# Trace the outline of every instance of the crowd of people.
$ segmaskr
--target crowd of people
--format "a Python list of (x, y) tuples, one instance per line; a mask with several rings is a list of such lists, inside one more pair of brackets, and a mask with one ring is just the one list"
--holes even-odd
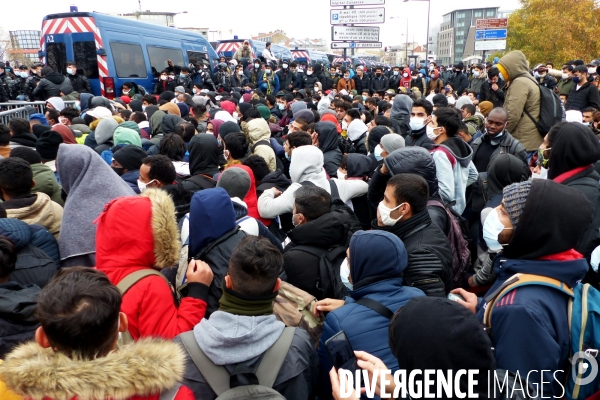
[[(30, 106), (28, 118), (14, 117), (0, 131), (0, 399), (214, 399), (222, 395), (234, 398), (339, 399), (343, 376), (328, 351), (328, 340), (343, 330), (362, 370), (474, 370), (480, 371), (477, 393), (488, 399), (489, 372), (527, 378), (528, 398), (561, 397), (570, 375), (571, 339), (568, 293), (552, 285), (573, 289), (584, 282), (599, 290), (600, 233), (600, 104), (595, 61), (569, 60), (557, 70), (551, 62), (531, 69), (524, 53), (514, 50), (493, 63), (443, 67), (436, 64), (372, 68), (250, 61), (244, 44), (231, 60), (224, 59), (214, 69), (175, 66), (169, 61), (152, 91), (127, 82), (116, 99), (92, 95), (88, 80), (68, 61), (67, 77), (47, 66), (18, 67), (19, 78), (9, 77), (0, 63), (0, 99), (45, 100), (45, 114)], [(561, 101), (559, 120), (542, 121), (554, 92)], [(513, 287), (506, 286), (528, 275), (544, 281)], [(506, 389), (495, 398), (527, 398)]]

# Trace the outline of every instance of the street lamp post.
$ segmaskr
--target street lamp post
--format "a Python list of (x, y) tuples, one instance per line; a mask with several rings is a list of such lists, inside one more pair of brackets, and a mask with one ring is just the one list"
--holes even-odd
[[(413, 1), (427, 1), (428, 3), (428, 15), (427, 19), (428, 19), (427, 24), (427, 28), (426, 47), (426, 62), (429, 62), (428, 58), (429, 56), (428, 49), (429, 39), (430, 19), (430, 8), (431, 0), (412, 0)], [(411, 0), (404, 0), (404, 2), (407, 2), (411, 1)]]

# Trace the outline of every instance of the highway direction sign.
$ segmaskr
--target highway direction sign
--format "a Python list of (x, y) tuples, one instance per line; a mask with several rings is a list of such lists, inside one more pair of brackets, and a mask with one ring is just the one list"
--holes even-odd
[(380, 42), (341, 42), (343, 43), (337, 42), (332, 42), (331, 44), (331, 48), (333, 49), (350, 48), (382, 48), (382, 43)]
[(347, 26), (332, 26), (332, 41), (358, 41), (375, 42), (379, 41), (380, 27), (371, 27), (355, 26), (351, 27)]
[(502, 28), (507, 28), (508, 24), (508, 18), (492, 18), (488, 19), (477, 19), (476, 24), (476, 29)]
[(506, 49), (506, 40), (489, 40), (487, 41), (476, 41), (475, 44), (475, 50), (477, 51), (496, 50), (502, 50)]
[(500, 39), (506, 39), (507, 37), (507, 29), (491, 29), (489, 30), (477, 30), (476, 33), (475, 40), (479, 40)]
[(383, 5), (385, 4), (385, 0), (330, 0), (330, 5), (333, 6), (354, 6), (375, 5)]
[(330, 10), (330, 21), (331, 25), (354, 24), (385, 23), (385, 10), (384, 6), (379, 8), (334, 9)]

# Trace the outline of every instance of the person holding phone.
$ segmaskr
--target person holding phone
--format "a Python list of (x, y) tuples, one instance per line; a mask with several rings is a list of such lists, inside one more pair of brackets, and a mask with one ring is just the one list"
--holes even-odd
[(318, 397), (326, 399), (331, 396), (328, 373), (337, 360), (332, 360), (327, 344), (328, 340), (343, 330), (349, 344), (350, 349), (368, 352), (381, 359), (392, 371), (398, 370), (398, 364), (388, 346), (388, 328), (392, 315), (411, 299), (426, 295), (419, 289), (403, 286), (402, 274), (407, 266), (407, 251), (398, 237), (385, 231), (358, 231), (353, 236), (347, 253), (350, 273), (349, 280), (354, 286), (342, 307), (328, 313), (323, 329), (317, 352), (321, 369), (321, 389)]

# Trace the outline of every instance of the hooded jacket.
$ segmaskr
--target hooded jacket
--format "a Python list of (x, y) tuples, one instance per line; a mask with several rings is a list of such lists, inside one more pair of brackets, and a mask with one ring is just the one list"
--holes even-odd
[[(489, 292), (493, 292), (515, 273), (536, 274), (556, 279), (572, 287), (583, 278), (588, 270), (588, 263), (579, 253), (572, 251), (592, 220), (593, 207), (585, 197), (575, 189), (548, 180), (534, 179), (519, 220), (512, 237), (503, 252), (499, 253), (494, 262), (494, 267), (497, 277)], [(542, 378), (546, 383), (543, 387), (544, 396), (559, 396), (562, 390), (553, 376), (554, 371), (563, 370), (570, 352), (569, 324), (567, 317), (568, 296), (555, 289), (539, 285), (528, 285), (514, 289), (501, 302), (497, 303), (492, 313), (492, 339), (498, 368), (519, 372), (522, 376), (534, 369), (545, 372), (530, 375), (529, 383), (541, 387)], [(484, 308), (478, 310), (478, 319), (483, 320)], [(555, 378), (564, 382), (563, 374), (556, 373)], [(569, 199), (569, 207), (564, 207), (564, 199)]]
[[(389, 87), (389, 85), (388, 78), (384, 75), (383, 74), (379, 77), (378, 78), (375, 74), (370, 80), (370, 88), (371, 94), (375, 93), (376, 92), (382, 92), (386, 91)], [(363, 86), (362, 90), (364, 91), (365, 89)]]
[(359, 119), (355, 119), (348, 125), (347, 132), (347, 138), (353, 143), (356, 150), (355, 152), (366, 155), (368, 154), (368, 150), (366, 146), (367, 137), (367, 133), (368, 127)]
[(353, 350), (367, 352), (382, 360), (392, 373), (399, 369), (398, 364), (388, 345), (388, 331), (390, 320), (367, 307), (357, 304), (357, 300), (364, 298), (375, 300), (395, 313), (414, 297), (425, 296), (421, 290), (404, 285), (403, 275), (407, 265), (407, 252), (402, 242), (392, 234), (380, 231), (359, 231), (354, 234), (350, 242), (349, 268), (354, 288), (345, 299), (345, 304), (327, 315), (319, 343), (318, 352), (321, 374), (322, 391), (326, 398), (330, 398), (331, 393), (328, 376), (332, 363), (325, 344), (328, 339), (340, 331), (344, 331)]
[(222, 294), (222, 285), (228, 270), (229, 260), (234, 249), (246, 235), (243, 231), (240, 231), (236, 221), (236, 216), (229, 196), (223, 188), (216, 188), (197, 192), (193, 196), (190, 206), (189, 221), (190, 226), (188, 256), (204, 261), (211, 267), (214, 277), (208, 292), (206, 318), (219, 308), (219, 300)]
[(314, 146), (302, 146), (295, 149), (293, 153), (290, 165), (290, 175), (292, 183), (279, 197), (275, 198), (272, 190), (265, 190), (260, 197), (258, 201), (258, 209), (262, 218), (272, 219), (282, 214), (292, 212), (294, 204), (294, 192), (301, 187), (302, 182), (309, 181), (315, 185), (324, 189), (329, 193), (332, 191), (323, 166), (323, 154), (320, 149)]
[(269, 142), (271, 136), (271, 132), (268, 124), (263, 118), (257, 118), (247, 122), (249, 147), (255, 149), (251, 150), (252, 154), (261, 156), (267, 164), (271, 172), (275, 171), (276, 165), (275, 153), (269, 144), (260, 144), (254, 148), (255, 145), (260, 141), (264, 141)]
[(2, 206), (6, 210), (8, 218), (16, 218), (28, 224), (37, 224), (47, 228), (57, 240), (60, 233), (63, 214), (63, 208), (58, 204), (52, 201), (47, 194), (40, 192), (26, 197), (13, 199), (5, 201)]
[(369, 174), (372, 174), (375, 169), (384, 161), (382, 160), (377, 160), (374, 153), (376, 148), (380, 143), (382, 137), (388, 134), (393, 133), (385, 126), (377, 126), (370, 131), (368, 136), (367, 143), (369, 154), (368, 156), (371, 161), (371, 169)]
[(161, 121), (161, 129), (163, 134), (166, 135), (170, 133), (174, 133), (175, 128), (179, 123), (186, 122), (182, 118), (177, 115), (171, 114), (165, 114)]
[(253, 218), (260, 220), (264, 223), (265, 221), (269, 222), (269, 221), (261, 219), (258, 210), (258, 200), (256, 192), (256, 184), (254, 174), (252, 170), (248, 166), (239, 164), (234, 164), (228, 168), (238, 168), (242, 169), (247, 172), (250, 177), (250, 188), (247, 194), (242, 201), (246, 204), (248, 211), (248, 215)]
[(505, 100), (505, 94), (504, 88), (507, 84), (503, 80), (498, 77), (498, 82), (497, 84), (498, 88), (495, 92), (491, 87), (492, 85), (487, 78), (482, 84), (479, 95), (479, 102), (490, 101), (493, 105), (493, 107), (503, 107)]
[(63, 189), (68, 196), (66, 201), (62, 220), (63, 222), (59, 243), (61, 262), (61, 266), (95, 266), (96, 239), (96, 225), (93, 223), (103, 210), (107, 202), (121, 196), (131, 196), (135, 194), (131, 188), (110, 168), (102, 158), (91, 149), (86, 146), (73, 146), (64, 144), (59, 146), (56, 163), (58, 172)]
[(440, 196), (445, 204), (455, 203), (451, 206), (458, 214), (462, 214), (466, 206), (466, 188), (477, 180), (478, 174), (476, 169), (472, 162), (473, 150), (459, 136), (449, 138), (439, 145), (434, 145), (431, 151), (432, 157), (436, 165), (436, 172), (439, 186)]
[(39, 323), (35, 315), (37, 297), (40, 291), (40, 287), (33, 285), (22, 285), (14, 281), (10, 281), (0, 285), (0, 359), (5, 359), (6, 355), (15, 347), (19, 344), (33, 340), (35, 331), (39, 325)]
[(400, 127), (400, 132), (395, 132), (405, 137), (411, 132), (410, 123), (410, 116), (412, 108), (412, 99), (407, 95), (402, 94), (395, 96), (391, 112), (391, 119), (396, 121)]
[(9, 144), (11, 149), (16, 147), (20, 147), (22, 146), (26, 147), (35, 148), (37, 141), (37, 137), (30, 133), (21, 133), (19, 134), (11, 135)]
[[(108, 203), (97, 221), (96, 248), (96, 268), (106, 274), (112, 283), (116, 285), (129, 274), (144, 269), (163, 269), (175, 265), (179, 257), (180, 244), (178, 238), (174, 205), (168, 194), (161, 189), (147, 189), (142, 195), (133, 197), (123, 197)], [(128, 316), (129, 332), (134, 339), (151, 336), (171, 339), (180, 333), (189, 330), (204, 317), (208, 287), (199, 283), (189, 283), (188, 288), (188, 295), (182, 299), (179, 309), (175, 305), (171, 290), (163, 278), (153, 275), (144, 278), (132, 286), (124, 295), (120, 310)]]
[(432, 90), (436, 93), (436, 94), (441, 92), (440, 91), (444, 86), (444, 82), (440, 77), (439, 70), (435, 69), (430, 73), (434, 75), (433, 76), (429, 81), (428, 86), (427, 93), (423, 93), (423, 96), (427, 97)]
[(51, 200), (62, 207), (64, 203), (61, 196), (61, 187), (57, 182), (53, 171), (47, 166), (41, 163), (31, 165), (33, 176), (33, 180), (35, 181), (35, 185), (32, 189), (33, 194), (34, 193), (42, 192), (49, 196)]
[(184, 180), (183, 185), (186, 190), (195, 191), (201, 190), (205, 188), (214, 188), (216, 184), (212, 177), (219, 172), (218, 166), (219, 152), (217, 139), (213, 135), (203, 134), (199, 134), (192, 138), (188, 147), (189, 149), (190, 170), (192, 177), (199, 175), (204, 179), (204, 187), (199, 186), (191, 178)]
[(301, 250), (294, 249), (298, 246), (307, 246), (319, 249), (328, 249), (340, 246), (347, 248), (351, 221), (349, 215), (337, 212), (335, 213), (328, 213), (314, 220), (298, 226), (289, 232), (288, 236), (290, 240), (283, 252), (284, 260), (283, 269), (287, 276), (287, 282), (319, 299), (322, 297), (321, 290), (316, 287), (320, 278), (319, 269), (319, 257)]
[[(10, 354), (0, 366), (0, 376), (8, 388), (24, 398), (75, 399), (113, 399), (158, 400), (160, 392), (173, 388), (181, 381), (184, 373), (184, 354), (180, 346), (172, 342), (156, 339), (147, 339), (140, 342), (129, 345), (107, 355), (89, 360), (75, 360), (62, 353), (43, 348), (34, 342), (21, 345)], [(188, 388), (180, 387), (173, 400), (192, 400), (194, 397)]]
[(330, 178), (333, 177), (337, 177), (337, 171), (342, 159), (342, 153), (339, 147), (339, 142), (340, 138), (337, 129), (337, 125), (331, 122), (323, 121), (325, 122), (318, 122), (315, 126), (315, 131), (318, 135), (319, 139), (319, 148), (323, 152), (324, 162), (324, 168)]
[(36, 98), (40, 98), (44, 100), (53, 97), (60, 97), (62, 92), (66, 94), (72, 92), (73, 88), (70, 81), (62, 75), (57, 72), (53, 71), (44, 76), (40, 81), (36, 88), (34, 89), (33, 94)]
[(135, 145), (141, 148), (141, 138), (138, 132), (132, 129), (125, 127), (120, 126), (115, 129), (113, 138), (115, 146), (120, 145)]
[(512, 51), (501, 58), (499, 64), (504, 77), (510, 84), (505, 96), (504, 107), (508, 113), (508, 123), (506, 129), (518, 140), (523, 144), (527, 151), (536, 151), (543, 140), (534, 123), (524, 112), (528, 111), (537, 122), (539, 120), (541, 103), (539, 86), (530, 74), (528, 62), (525, 56), (522, 52), (518, 51)]
[(68, 144), (78, 144), (76, 140), (72, 130), (68, 127), (66, 125), (60, 124), (55, 124), (57, 125), (53, 126), (51, 130), (60, 134), (60, 135), (63, 139), (63, 143)]
[(104, 118), (99, 121), (94, 132), (94, 139), (98, 145), (107, 144), (111, 145), (112, 143), (114, 133), (118, 126), (119, 125), (117, 121), (111, 117), (109, 118)]

